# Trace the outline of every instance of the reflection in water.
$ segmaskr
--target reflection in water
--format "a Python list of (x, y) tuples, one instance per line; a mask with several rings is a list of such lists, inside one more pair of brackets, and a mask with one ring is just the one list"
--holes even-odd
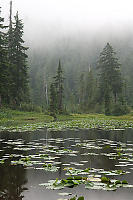
[(11, 159), (10, 155), (14, 152), (13, 150), (13, 146), (9, 147), (2, 144), (0, 149), (2, 150), (0, 156), (1, 157), (5, 155), (5, 159), (6, 157), (4, 164), (0, 165), (0, 200), (22, 200), (24, 196), (22, 194), (23, 191), (28, 189), (24, 186), (27, 182), (26, 173), (26, 171), (22, 165), (14, 166), (11, 165)]
[(10, 166), (8, 162), (3, 165), (0, 165), (0, 188), (1, 194), (0, 199), (3, 200), (22, 200), (23, 198), (22, 192), (28, 188), (26, 188), (24, 186), (27, 182), (26, 175), (26, 171), (22, 165), (16, 166)]
[[(48, 190), (39, 186), (40, 183), (46, 183), (50, 179), (54, 179), (58, 178), (61, 179), (65, 177), (64, 167), (74, 167), (78, 169), (92, 168), (108, 170), (121, 169), (132, 172), (132, 166), (130, 165), (124, 168), (120, 166), (119, 168), (115, 166), (120, 163), (118, 159), (110, 159), (103, 153), (109, 154), (110, 152), (115, 153), (114, 147), (123, 145), (128, 144), (133, 151), (133, 130), (129, 130), (117, 132), (113, 131), (89, 130), (76, 131), (56, 132), (49, 132), (42, 130), (37, 132), (31, 133), (0, 133), (1, 142), (0, 143), (0, 159), (6, 158), (5, 164), (0, 164), (0, 200), (37, 200), (35, 199), (42, 200), (46, 199), (49, 200), (56, 200), (61, 198), (58, 194), (59, 191)], [(28, 155), (34, 155), (45, 154), (45, 153), (57, 158), (51, 161), (55, 161), (59, 164), (56, 164), (59, 168), (58, 172), (47, 172), (43, 170), (38, 170), (33, 168), (27, 169), (22, 165), (17, 165), (15, 166), (11, 165), (11, 158), (10, 154), (27, 156)], [(85, 200), (93, 199), (94, 200), (100, 200), (98, 199), (107, 200), (105, 199), (111, 200), (113, 197), (113, 200), (124, 200), (126, 199), (131, 200), (133, 193), (133, 189), (121, 189), (115, 192), (96, 191), (86, 190), (82, 185), (78, 187), (63, 190), (63, 192), (69, 192), (75, 194), (79, 196), (85, 196)], [(54, 150), (56, 149), (60, 150), (67, 149), (71, 149), (78, 152), (74, 155), (50, 151), (48, 152), (44, 152), (50, 149)], [(124, 175), (124, 179), (128, 180), (133, 185), (133, 176), (131, 172), (130, 174)], [(37, 167), (42, 167), (38, 162)], [(18, 160), (22, 157), (16, 157), (16, 160)], [(42, 163), (46, 160), (41, 159)], [(83, 145), (79, 146), (78, 147), (78, 143)], [(32, 160), (36, 160), (35, 156)], [(24, 191), (28, 188), (28, 192)], [(16, 146), (19, 149), (15, 149)], [(15, 144), (12, 142), (16, 142)]]

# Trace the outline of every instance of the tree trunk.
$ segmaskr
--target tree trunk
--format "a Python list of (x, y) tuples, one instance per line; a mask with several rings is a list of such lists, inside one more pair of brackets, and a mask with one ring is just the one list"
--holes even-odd
[(117, 94), (116, 93), (114, 95), (115, 103), (116, 105), (117, 99)]
[(110, 98), (109, 94), (106, 94), (105, 97), (105, 115), (110, 115)]
[(0, 93), (0, 109), (2, 106), (2, 98)]

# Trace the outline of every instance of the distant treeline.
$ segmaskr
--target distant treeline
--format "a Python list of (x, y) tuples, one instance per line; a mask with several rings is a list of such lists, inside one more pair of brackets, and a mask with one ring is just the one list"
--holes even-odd
[[(100, 54), (97, 64), (97, 74), (94, 74), (90, 66), (87, 72), (81, 74), (78, 82), (77, 93), (75, 96), (76, 102), (71, 101), (70, 104), (77, 107), (75, 112), (103, 112), (107, 115), (111, 114), (116, 115), (126, 114), (129, 110), (127, 106), (125, 95), (125, 89), (123, 80), (120, 68), (120, 64), (118, 59), (111, 45), (108, 43)], [(63, 77), (63, 71), (61, 67), (60, 60), (59, 64), (56, 77), (54, 77), (55, 81), (51, 84), (50, 89), (50, 108), (51, 113), (61, 113), (66, 111), (63, 105), (63, 92), (65, 97), (66, 92), (63, 85), (65, 73)], [(66, 104), (67, 107), (67, 101)]]

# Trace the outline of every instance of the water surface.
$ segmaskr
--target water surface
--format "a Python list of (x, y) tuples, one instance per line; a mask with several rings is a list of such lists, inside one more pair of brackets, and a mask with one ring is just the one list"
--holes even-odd
[[(110, 176), (121, 180), (127, 180), (129, 184), (133, 184), (133, 130), (129, 129), (125, 131), (111, 131), (91, 130), (56, 132), (47, 132), (46, 130), (42, 130), (30, 133), (5, 133), (7, 132), (0, 133), (0, 162), (1, 160), (0, 168), (0, 200), (31, 200), (42, 200), (46, 199), (51, 200), (64, 199), (68, 199), (75, 194), (79, 196), (84, 196), (86, 200), (92, 199), (95, 200), (104, 199), (113, 200), (123, 200), (127, 199), (129, 200), (133, 199), (133, 188), (120, 188), (115, 191), (109, 191), (85, 189), (84, 184), (73, 188), (66, 188), (62, 190), (50, 190), (38, 184), (46, 183), (51, 179), (61, 179), (67, 177), (64, 168), (69, 168), (84, 169), (88, 168), (95, 169), (100, 169), (105, 171), (116, 170), (123, 170), (129, 172), (124, 175)], [(116, 159), (111, 159), (110, 153), (117, 154), (118, 148), (122, 148), (125, 155), (128, 159), (127, 161), (121, 160), (117, 157)], [(42, 169), (44, 163), (51, 163), (58, 168), (56, 172), (46, 171)], [(31, 156), (31, 165), (26, 166), (22, 164), (17, 163), (20, 159), (28, 157)], [(59, 195), (59, 193), (64, 192), (72, 193), (73, 195), (64, 197)], [(46, 154), (53, 159), (45, 159), (39, 156)]]

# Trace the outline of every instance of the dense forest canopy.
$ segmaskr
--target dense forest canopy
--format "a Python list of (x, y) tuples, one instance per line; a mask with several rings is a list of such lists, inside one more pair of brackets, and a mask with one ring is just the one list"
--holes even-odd
[[(121, 23), (118, 28), (112, 24), (106, 26), (94, 28), (93, 26), (80, 29), (81, 27), (75, 30), (71, 27), (70, 31), (62, 25), (57, 31), (56, 24), (54, 32), (49, 27), (49, 31), (46, 26), (42, 24), (42, 29), (38, 31), (35, 39), (35, 34), (28, 35), (24, 35), (24, 30), (28, 31), (31, 29), (26, 25), (26, 29), (24, 29), (22, 20), (19, 19), (19, 15), (17, 13), (11, 25), (11, 21), (5, 24), (1, 12), (0, 14), (2, 23), (0, 29), (2, 35), (7, 34), (6, 35), (1, 44), (1, 50), (7, 62), (4, 63), (5, 67), (1, 76), (2, 83), (1, 84), (1, 92), (5, 87), (3, 94), (3, 100), (4, 104), (13, 105), (14, 104), (19, 107), (23, 104), (33, 104), (42, 107), (44, 111), (49, 111), (51, 95), (53, 77), (54, 77), (58, 70), (59, 59), (60, 61), (64, 79), (63, 84), (63, 95), (62, 93), (63, 108), (65, 112), (105, 112), (105, 107), (104, 102), (101, 97), (102, 93), (100, 95), (100, 81), (98, 63), (102, 51), (109, 42), (113, 52), (116, 52), (116, 57), (118, 61), (121, 79), (121, 86), (116, 85), (118, 95), (113, 95), (113, 90), (109, 87), (103, 88), (103, 90), (107, 89), (110, 93), (109, 97), (110, 105), (110, 112), (115, 114), (115, 110), (119, 110), (119, 112), (123, 112), (122, 109), (127, 110), (124, 106), (133, 107), (133, 82), (132, 78), (133, 72), (133, 61), (132, 57), (133, 49), (133, 42), (132, 38), (133, 32), (132, 27), (126, 24), (123, 27)], [(17, 40), (17, 26), (20, 31), (20, 41), (16, 41)], [(22, 51), (21, 53), (17, 52), (16, 43), (20, 46)], [(5, 95), (6, 87), (10, 86), (10, 91)], [(29, 48), (25, 47), (23, 37), (24, 37)], [(10, 37), (14, 37), (14, 39), (11, 47)], [(10, 77), (10, 81), (6, 82), (7, 77)], [(116, 96), (119, 96), (119, 100), (115, 101)], [(10, 51), (12, 51), (11, 55), (15, 57), (11, 58)], [(2, 80), (2, 75), (6, 78)], [(5, 72), (7, 67), (8, 74)], [(8, 47), (8, 52), (5, 51)], [(17, 73), (21, 74), (18, 77)]]

